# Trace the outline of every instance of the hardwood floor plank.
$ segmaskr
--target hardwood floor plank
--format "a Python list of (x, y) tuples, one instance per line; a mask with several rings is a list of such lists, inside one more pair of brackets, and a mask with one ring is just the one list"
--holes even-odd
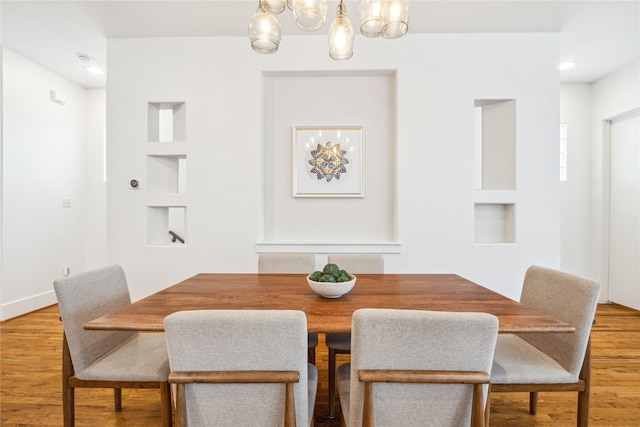
[[(0, 425), (7, 427), (30, 426), (62, 426), (61, 379), (62, 326), (56, 305), (0, 323)], [(599, 304), (592, 332), (593, 381), (591, 397), (590, 425), (606, 427), (640, 427), (640, 312), (613, 304)], [(123, 411), (114, 412), (112, 390), (76, 389), (76, 426), (141, 427), (161, 425), (160, 402), (157, 390), (123, 390)], [(490, 424), (495, 427), (562, 426), (574, 426), (576, 419), (576, 393), (540, 393), (539, 412), (535, 417), (528, 414), (528, 393), (493, 393)], [(320, 385), (316, 407), (316, 427), (339, 427), (339, 420), (328, 420), (327, 383), (327, 349), (321, 334), (317, 357)], [(339, 355), (338, 364), (349, 362), (349, 355)]]

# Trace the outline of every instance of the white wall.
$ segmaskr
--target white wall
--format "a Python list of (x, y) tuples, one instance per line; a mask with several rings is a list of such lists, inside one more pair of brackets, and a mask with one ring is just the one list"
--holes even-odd
[[(88, 106), (84, 89), (60, 77), (7, 49), (3, 49), (3, 83), (2, 245), (2, 274), (0, 288), (0, 319), (7, 319), (56, 302), (52, 281), (63, 274), (63, 267), (69, 266), (72, 273), (84, 270), (88, 258), (94, 259), (93, 264), (105, 262), (105, 256), (85, 255), (86, 243), (84, 225), (88, 225), (87, 206), (94, 206), (92, 198), (101, 196), (97, 193), (86, 193), (90, 188), (85, 171), (85, 161), (92, 151), (85, 148), (87, 117), (97, 113)], [(50, 90), (55, 90), (57, 99), (64, 101), (64, 106), (50, 101)], [(71, 208), (62, 208), (63, 199), (71, 200)]]
[(567, 124), (567, 181), (561, 182), (562, 200), (562, 233), (561, 270), (587, 277), (592, 277), (592, 263), (590, 257), (591, 227), (592, 208), (591, 204), (592, 188), (591, 176), (592, 168), (591, 98), (592, 84), (562, 84), (561, 89), (561, 122)]
[[(109, 85), (107, 90), (108, 154), (108, 261), (122, 264), (128, 273), (133, 298), (144, 296), (198, 272), (257, 271), (256, 245), (261, 234), (262, 174), (261, 150), (265, 143), (262, 103), (264, 72), (370, 72), (389, 70), (396, 72), (396, 134), (390, 144), (396, 144), (395, 179), (398, 253), (385, 255), (386, 270), (392, 272), (454, 272), (511, 297), (518, 298), (525, 269), (533, 263), (554, 267), (560, 266), (560, 196), (557, 141), (559, 109), (557, 36), (548, 34), (411, 35), (395, 41), (357, 39), (355, 55), (349, 62), (334, 62), (327, 57), (325, 37), (285, 37), (279, 52), (271, 57), (254, 54), (245, 38), (113, 39), (108, 41)], [(474, 191), (474, 103), (476, 99), (516, 99), (516, 190), (507, 191)], [(146, 176), (146, 156), (165, 149), (187, 157), (187, 192), (183, 195), (153, 195), (127, 187), (130, 179)], [(474, 244), (474, 203), (514, 203), (516, 219), (516, 244)], [(149, 102), (185, 102), (187, 119), (186, 142), (170, 147), (147, 143), (147, 106)], [(147, 206), (158, 205), (187, 207), (188, 244), (180, 247), (147, 247)], [(335, 99), (309, 99), (331, 109)], [(334, 213), (318, 210), (318, 220), (334, 217)], [(367, 108), (356, 104), (353, 109)]]
[(84, 251), (84, 269), (91, 269), (104, 266), (107, 261), (106, 236), (106, 220), (107, 216), (106, 189), (105, 137), (106, 131), (106, 89), (88, 89), (86, 93), (86, 133), (84, 147), (85, 154), (82, 162), (84, 169), (84, 176), (83, 199), (86, 200), (83, 213), (85, 246)]
[(593, 137), (592, 142), (592, 191), (591, 254), (592, 276), (602, 282), (601, 300), (606, 302), (608, 295), (608, 273), (607, 262), (608, 222), (609, 148), (607, 139), (603, 137), (603, 122), (616, 116), (640, 107), (640, 63), (638, 61), (594, 83), (592, 90), (591, 129)]

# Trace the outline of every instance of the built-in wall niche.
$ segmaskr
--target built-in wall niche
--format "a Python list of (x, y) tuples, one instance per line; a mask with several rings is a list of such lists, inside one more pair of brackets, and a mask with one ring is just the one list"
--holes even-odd
[(476, 189), (489, 190), (516, 189), (516, 100), (510, 99), (508, 100), (475, 100), (475, 121), (476, 173)]
[(515, 243), (515, 204), (485, 203), (476, 203), (474, 206), (474, 243)]
[(187, 160), (186, 155), (147, 155), (147, 184), (149, 193), (164, 194), (184, 194), (186, 191), (186, 176)]
[(185, 246), (187, 241), (186, 226), (186, 206), (148, 206), (147, 213), (147, 244), (151, 246)]
[(162, 102), (158, 103), (148, 103), (148, 142), (181, 142), (186, 141), (186, 104), (183, 102)]

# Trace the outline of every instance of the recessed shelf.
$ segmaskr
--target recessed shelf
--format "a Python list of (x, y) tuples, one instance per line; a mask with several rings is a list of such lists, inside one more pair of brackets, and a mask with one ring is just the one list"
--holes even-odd
[[(187, 241), (186, 226), (186, 206), (147, 206), (147, 244), (151, 246), (185, 246)], [(180, 239), (185, 241), (181, 243)], [(170, 232), (174, 233), (173, 236)]]
[(482, 189), (495, 190), (516, 188), (516, 100), (475, 100), (474, 104), (476, 113), (475, 121), (476, 171), (476, 189)]
[(476, 203), (474, 206), (474, 243), (515, 243), (515, 204), (485, 203)]
[(157, 103), (148, 103), (148, 142), (174, 142), (186, 140), (186, 106), (184, 102), (161, 102)]
[(186, 155), (147, 155), (147, 182), (149, 192), (157, 194), (184, 194), (186, 191), (186, 174), (187, 160)]

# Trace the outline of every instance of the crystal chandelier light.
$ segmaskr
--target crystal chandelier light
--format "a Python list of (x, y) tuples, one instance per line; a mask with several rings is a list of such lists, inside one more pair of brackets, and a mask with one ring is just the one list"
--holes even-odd
[[(249, 23), (248, 33), (252, 48), (257, 52), (267, 54), (275, 53), (279, 46), (281, 35), (280, 25), (274, 15), (281, 13), (287, 8), (293, 12), (296, 24), (301, 29), (307, 31), (316, 31), (322, 28), (326, 19), (327, 7), (327, 0), (259, 0), (259, 7)], [(392, 39), (401, 37), (408, 32), (409, 9), (409, 0), (362, 0), (359, 8), (360, 30), (365, 37), (380, 37)], [(340, 0), (337, 10), (336, 17), (329, 30), (329, 54), (332, 59), (337, 60), (349, 59), (353, 54), (354, 32), (350, 21), (347, 16), (346, 5)]]
[(346, 7), (342, 0), (338, 6), (336, 19), (333, 22), (329, 30), (329, 54), (332, 59), (337, 60), (345, 60), (351, 58), (353, 54), (354, 33), (352, 25), (347, 16)]
[(277, 51), (280, 43), (281, 35), (281, 31), (279, 23), (271, 11), (270, 3), (265, 0), (260, 0), (258, 9), (249, 22), (248, 33), (251, 46), (256, 52), (264, 54), (271, 54)]

